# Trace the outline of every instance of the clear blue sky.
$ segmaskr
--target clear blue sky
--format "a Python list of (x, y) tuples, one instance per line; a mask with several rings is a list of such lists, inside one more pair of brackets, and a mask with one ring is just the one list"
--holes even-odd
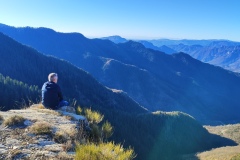
[(226, 39), (240, 41), (240, 0), (0, 0), (0, 22), (8, 25), (17, 26), (47, 27), (62, 32), (79, 32), (88, 37), (98, 37), (114, 35), (119, 35), (126, 38), (139, 39), (149, 39), (166, 38), (181, 39), (185, 38), (190, 39)]

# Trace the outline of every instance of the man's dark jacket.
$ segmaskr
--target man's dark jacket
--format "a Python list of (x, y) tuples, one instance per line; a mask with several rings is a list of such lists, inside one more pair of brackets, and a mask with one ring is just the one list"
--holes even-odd
[(59, 104), (59, 102), (63, 100), (63, 98), (61, 90), (58, 84), (57, 84), (53, 82), (47, 81), (49, 82), (45, 82), (42, 87), (42, 103), (45, 107), (53, 109), (56, 109)]

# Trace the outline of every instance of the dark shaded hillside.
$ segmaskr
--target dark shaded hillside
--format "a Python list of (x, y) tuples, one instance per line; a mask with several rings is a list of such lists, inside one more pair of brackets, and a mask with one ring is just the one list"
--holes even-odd
[(38, 87), (36, 86), (30, 86), (24, 83), (17, 80), (12, 79), (9, 77), (4, 77), (1, 73), (0, 76), (0, 98), (1, 96), (0, 103), (0, 110), (7, 110), (11, 108), (17, 108), (24, 107), (20, 105), (29, 105), (30, 102), (31, 104), (31, 100), (35, 101), (39, 101), (40, 97), (40, 91)]
[(239, 74), (235, 74), (211, 65), (203, 63), (190, 57), (189, 55), (182, 53), (170, 55), (157, 51), (145, 48), (142, 44), (131, 41), (125, 43), (115, 44), (108, 40), (95, 39), (91, 40), (86, 38), (82, 35), (77, 33), (59, 33), (49, 29), (43, 28), (36, 29), (32, 28), (18, 28), (3, 26), (0, 30), (22, 43), (29, 45), (44, 53), (65, 59), (77, 66), (82, 68), (92, 74), (98, 81), (111, 88), (122, 90), (135, 100), (145, 107), (152, 111), (160, 110), (167, 111), (171, 111), (176, 110), (185, 112), (192, 115), (202, 122), (210, 124), (221, 123), (230, 123), (240, 121), (239, 115), (237, 114), (240, 109), (239, 93), (240, 83)]
[[(117, 142), (123, 142), (126, 146), (131, 145), (135, 150), (138, 155), (137, 159), (167, 159), (177, 157), (178, 155), (191, 153), (225, 145), (235, 145), (235, 143), (227, 139), (211, 135), (194, 119), (188, 115), (179, 112), (171, 113), (160, 112), (154, 113), (149, 113), (125, 95), (121, 93), (115, 93), (108, 89), (107, 89), (99, 83), (87, 73), (65, 61), (54, 58), (50, 56), (44, 56), (33, 49), (20, 44), (17, 42), (2, 34), (0, 34), (0, 73), (13, 77), (29, 84), (36, 84), (39, 88), (46, 79), (46, 75), (50, 72), (57, 72), (59, 75), (59, 82), (65, 95), (66, 95), (70, 98), (75, 98), (83, 106), (91, 107), (102, 112), (105, 116), (114, 126), (114, 134), (113, 139)], [(8, 86), (4, 85), (2, 86), (10, 92), (14, 89), (9, 90)], [(25, 93), (20, 91), (19, 95), (25, 95)], [(6, 94), (6, 96), (11, 96), (11, 94)]]
[[(186, 114), (179, 112), (156, 112), (152, 113), (140, 115), (136, 117), (128, 116), (123, 119), (119, 119), (116, 116), (116, 120), (122, 122), (116, 124), (115, 128), (119, 127), (124, 123), (130, 122), (134, 124), (131, 129), (127, 128), (121, 132), (121, 135), (116, 134), (114, 136), (118, 137), (124, 135), (126, 142), (130, 142), (130, 144), (136, 144), (133, 146), (140, 146), (142, 147), (135, 148), (138, 154), (137, 159), (146, 160), (156, 160), (160, 159), (162, 160), (179, 159), (179, 155), (180, 156), (187, 153), (194, 153), (198, 152), (202, 150), (209, 150), (211, 147), (228, 146), (228, 145), (233, 146), (238, 145), (234, 141), (211, 134), (208, 133), (206, 129), (203, 129), (201, 125), (194, 119), (190, 116)], [(135, 130), (133, 138), (129, 136), (129, 130)], [(212, 146), (209, 148), (207, 147)]]
[(109, 109), (115, 109), (127, 112), (134, 113), (144, 113), (147, 111), (142, 108), (135, 102), (131, 99), (122, 93), (115, 93), (105, 87), (99, 83), (86, 72), (76, 67), (65, 61), (56, 59), (57, 58), (44, 56), (33, 49), (26, 47), (14, 41), (1, 33), (0, 34), (0, 57), (1, 55), (0, 64), (0, 73), (6, 76), (10, 76), (12, 78), (17, 79), (31, 85), (37, 85), (40, 89), (43, 83), (43, 82), (47, 81), (47, 75), (52, 72), (57, 72), (60, 79), (59, 83), (63, 91), (67, 96), (71, 98), (75, 98), (81, 101), (82, 105), (91, 106), (105, 107)]

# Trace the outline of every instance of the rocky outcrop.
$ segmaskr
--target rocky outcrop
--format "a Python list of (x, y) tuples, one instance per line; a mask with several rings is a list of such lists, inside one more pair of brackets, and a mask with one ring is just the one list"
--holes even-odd
[[(74, 155), (73, 148), (71, 151), (71, 136), (75, 136), (77, 132), (77, 125), (79, 125), (79, 120), (86, 120), (85, 117), (64, 111), (55, 111), (47, 109), (40, 109), (39, 105), (35, 105), (28, 108), (20, 110), (12, 110), (5, 112), (0, 112), (0, 115), (6, 120), (16, 115), (20, 116), (24, 118), (24, 124), (20, 125), (6, 126), (4, 123), (0, 125), (0, 159), (73, 159)], [(35, 134), (31, 132), (31, 126), (35, 124), (41, 122), (45, 122), (41, 124), (49, 124), (51, 127), (51, 134)], [(65, 139), (61, 137), (62, 141), (61, 143), (58, 137), (65, 136)], [(57, 137), (56, 136), (59, 132), (61, 135)]]

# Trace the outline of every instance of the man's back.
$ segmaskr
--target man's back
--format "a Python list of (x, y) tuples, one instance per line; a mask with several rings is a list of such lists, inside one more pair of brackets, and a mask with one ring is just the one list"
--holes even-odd
[(54, 82), (50, 81), (46, 82), (45, 82), (42, 87), (42, 103), (45, 107), (53, 109), (56, 109), (59, 103), (59, 102), (63, 100), (63, 98), (60, 87)]

